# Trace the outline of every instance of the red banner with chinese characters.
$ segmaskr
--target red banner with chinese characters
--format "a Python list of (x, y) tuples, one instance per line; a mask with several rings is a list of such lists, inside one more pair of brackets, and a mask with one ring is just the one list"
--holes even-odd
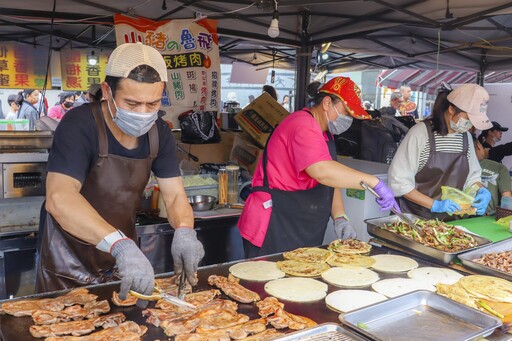
[(62, 85), (62, 89), (68, 91), (87, 91), (91, 84), (99, 84), (105, 80), (105, 70), (108, 58), (108, 54), (100, 51), (101, 50), (83, 49), (67, 49), (60, 52), (61, 62)]
[(217, 21), (209, 19), (185, 19), (167, 20), (158, 22), (144, 18), (134, 18), (116, 14), (114, 18), (117, 45), (130, 42), (140, 42), (152, 46), (161, 52), (166, 63), (168, 72), (167, 90), (162, 101), (162, 106), (170, 106), (169, 112), (178, 115), (189, 110), (218, 111), (220, 95), (220, 62), (217, 32)]
[[(8, 44), (0, 43), (0, 88), (23, 89), (37, 89), (39, 90), (43, 88), (47, 69), (48, 54), (48, 50), (44, 48), (18, 44)], [(51, 88), (50, 79), (46, 87)]]

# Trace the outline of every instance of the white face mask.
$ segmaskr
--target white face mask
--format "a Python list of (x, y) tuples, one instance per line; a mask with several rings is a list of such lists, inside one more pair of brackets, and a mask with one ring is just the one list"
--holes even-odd
[(333, 135), (337, 135), (341, 134), (349, 129), (354, 119), (350, 116), (343, 115), (338, 112), (336, 108), (333, 103), (333, 107), (337, 113), (337, 117), (334, 121), (330, 121), (326, 112), (327, 121), (329, 130)]
[(137, 137), (141, 136), (148, 132), (151, 128), (158, 117), (158, 111), (146, 113), (132, 112), (122, 108), (118, 107), (113, 96), (111, 90), (112, 100), (116, 109), (116, 116), (114, 117), (111, 110), (110, 105), (108, 100), (107, 105), (111, 116), (113, 120), (116, 124), (125, 134)]
[(465, 119), (461, 117), (456, 124), (451, 121), (450, 119), (450, 128), (459, 133), (464, 133), (468, 131), (473, 126), (470, 120)]

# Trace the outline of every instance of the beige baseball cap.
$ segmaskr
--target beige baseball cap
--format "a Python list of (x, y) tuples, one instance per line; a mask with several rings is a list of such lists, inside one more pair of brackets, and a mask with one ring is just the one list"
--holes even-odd
[(462, 84), (449, 93), (446, 99), (451, 103), (467, 113), (472, 124), (479, 130), (483, 130), (492, 128), (492, 124), (487, 115), (487, 110), (489, 98), (489, 94), (482, 86), (475, 84)]
[(106, 68), (106, 75), (110, 76), (126, 78), (133, 69), (141, 65), (147, 65), (155, 69), (158, 73), (162, 81), (167, 82), (168, 80), (166, 65), (162, 55), (153, 47), (138, 42), (136, 43), (126, 43), (119, 46), (113, 51), (109, 58)]

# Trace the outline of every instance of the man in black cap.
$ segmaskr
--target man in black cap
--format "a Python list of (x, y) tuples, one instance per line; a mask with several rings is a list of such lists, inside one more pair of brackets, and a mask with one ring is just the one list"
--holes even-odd
[(485, 130), (480, 134), (479, 139), (482, 144), (484, 148), (490, 148), (495, 147), (496, 143), (500, 141), (502, 137), (502, 133), (508, 131), (508, 127), (502, 127), (498, 122), (494, 121), (492, 121), (492, 128)]
[(512, 155), (512, 142), (506, 143), (507, 144), (495, 145), (500, 141), (502, 137), (502, 133), (509, 130), (507, 129), (509, 128), (501, 126), (497, 121), (492, 121), (492, 128), (482, 131), (478, 138), (484, 148), (488, 150), (488, 159), (498, 162), (502, 162), (503, 158), (506, 156)]

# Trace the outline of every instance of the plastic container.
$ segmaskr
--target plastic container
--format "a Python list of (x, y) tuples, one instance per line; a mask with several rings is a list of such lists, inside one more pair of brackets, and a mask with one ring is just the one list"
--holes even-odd
[(228, 181), (228, 203), (230, 204), (234, 204), (238, 202), (238, 197), (239, 193), (238, 189), (239, 175), (239, 166), (237, 165), (227, 165), (226, 168), (227, 175)]
[[(218, 198), (218, 176), (215, 174), (199, 174), (195, 175), (188, 175), (182, 177), (184, 183), (187, 196), (204, 195), (209, 195)], [(213, 180), (212, 184), (202, 185), (197, 185), (187, 186), (187, 183), (194, 182), (201, 182), (201, 178), (204, 179), (209, 179)], [(204, 180), (205, 183), (208, 180)]]
[(227, 172), (225, 168), (221, 168), (218, 172), (218, 184), (219, 188), (218, 193), (219, 193), (218, 200), (219, 205), (226, 205), (228, 202), (228, 176)]

